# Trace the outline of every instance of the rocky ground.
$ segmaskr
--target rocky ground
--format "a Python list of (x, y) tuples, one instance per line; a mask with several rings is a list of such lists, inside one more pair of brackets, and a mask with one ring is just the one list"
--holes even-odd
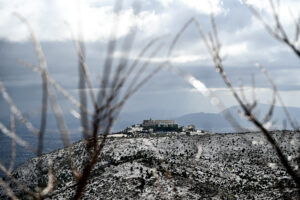
[[(236, 133), (234, 134), (224, 134), (190, 135), (143, 135), (127, 138), (109, 138), (92, 173), (82, 199), (299, 199), (294, 183), (280, 164), (273, 150), (260, 133)], [(77, 186), (70, 169), (66, 149), (61, 149), (51, 153), (29, 160), (17, 168), (13, 173), (13, 177), (23, 185), (35, 190), (38, 183), (47, 185), (48, 159), (52, 160), (56, 179), (55, 184), (55, 189), (47, 199), (72, 199)], [(274, 134), (294, 168), (298, 170), (299, 158), (299, 142), (300, 134), (296, 132), (278, 132)], [(82, 169), (89, 157), (86, 148), (85, 141), (75, 143), (72, 147), (73, 159), (78, 168)], [(8, 182), (16, 195), (24, 199), (29, 198), (22, 188), (7, 178)], [(0, 192), (0, 199), (8, 198), (1, 187)], [(39, 172), (37, 165), (40, 160), (43, 164)]]

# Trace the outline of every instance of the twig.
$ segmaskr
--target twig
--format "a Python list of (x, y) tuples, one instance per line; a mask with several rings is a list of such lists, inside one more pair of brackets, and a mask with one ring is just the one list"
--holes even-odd
[[(293, 42), (291, 42), (286, 33), (281, 23), (278, 11), (276, 11), (273, 1), (274, 0), (269, 0), (271, 9), (272, 11), (273, 19), (275, 23), (275, 27), (273, 28), (266, 22), (258, 11), (252, 6), (248, 4), (247, 4), (246, 0), (242, 0), (244, 3), (255, 17), (261, 22), (269, 34), (276, 39), (281, 42), (284, 43), (291, 48), (293, 52), (297, 55), (298, 58), (300, 58), (300, 50), (298, 49), (297, 48)], [(298, 38), (299, 36), (299, 32), (298, 34), (297, 29), (299, 29), (300, 24), (296, 22), (296, 34), (295, 38)], [(280, 7), (280, 5), (277, 6)]]
[(1, 80), (0, 82), (0, 92), (1, 92), (4, 99), (8, 104), (12, 113), (17, 116), (18, 119), (25, 125), (27, 129), (33, 133), (33, 134), (37, 136), (39, 135), (39, 131), (23, 116), (21, 112), (15, 105), (13, 101), (7, 92)]
[(15, 135), (16, 137), (15, 132), (15, 122), (13, 114), (10, 115), (11, 127), (12, 138), (11, 153), (11, 159), (8, 171), (10, 172), (8, 173), (11, 173), (14, 167), (15, 160), (16, 156), (16, 148)]
[(43, 89), (42, 100), (42, 104), (41, 123), (40, 128), (38, 136), (38, 147), (37, 154), (39, 157), (42, 153), (43, 149), (43, 140), (44, 134), (46, 127), (47, 115), (47, 111), (48, 103), (47, 105), (48, 93), (48, 84), (46, 72), (47, 68), (47, 63), (43, 52), (39, 41), (38, 41), (32, 28), (26, 19), (17, 13), (13, 13), (21, 22), (25, 24), (29, 32), (31, 40), (32, 41), (35, 48), (35, 51), (38, 58), (39, 63), (41, 70), (41, 74), (43, 83), (42, 85)]
[(277, 87), (272, 78), (269, 74), (267, 70), (260, 64), (257, 64), (257, 65), (264, 74), (265, 76), (272, 86), (274, 91), (275, 91), (280, 103), (283, 110), (286, 116), (288, 121), (294, 130), (299, 130), (299, 128), (292, 119), (292, 118), (286, 107), (282, 98), (277, 88)]
[[(84, 112), (85, 112), (89, 115), (92, 116), (92, 114), (87, 108), (82, 105), (67, 91), (52, 78), (51, 78), (49, 74), (47, 74), (47, 79), (50, 84), (59, 92), (64, 96), (75, 106)], [(29, 68), (33, 71), (40, 74), (42, 73), (40, 69), (35, 66), (31, 64), (21, 60), (17, 60), (19, 63)]]
[(73, 32), (69, 24), (67, 22), (66, 24), (68, 25), (73, 41), (75, 48), (77, 52), (77, 55), (79, 59), (79, 65), (81, 69), (80, 71), (79, 69), (79, 76), (80, 78), (83, 74), (85, 80), (86, 80), (89, 90), (91, 98), (92, 101), (95, 108), (97, 108), (97, 103), (95, 95), (93, 91), (93, 88), (91, 78), (88, 71), (88, 68), (85, 61), (85, 48), (83, 42), (83, 41), (81, 38), (79, 41), (75, 39), (74, 33)]
[[(190, 74), (187, 73), (169, 63), (168, 62), (168, 66), (169, 66), (177, 73), (182, 77), (196, 89), (205, 96), (210, 98), (212, 100), (211, 103), (215, 106), (217, 106), (220, 110), (224, 110), (226, 112), (221, 112), (223, 113), (225, 117), (234, 128), (239, 131), (246, 131), (246, 129), (245, 129), (239, 125), (239, 124), (231, 114), (231, 113), (227, 111), (225, 106), (219, 98), (211, 91), (205, 85), (205, 84)], [(206, 37), (200, 26), (199, 22), (194, 18), (189, 19), (184, 25), (178, 32), (174, 38), (169, 48), (168, 53), (168, 61), (170, 62), (170, 58), (175, 47), (178, 41), (182, 35), (185, 31), (190, 25), (195, 24), (202, 37), (205, 38), (204, 42), (210, 53), (213, 57), (213, 52), (210, 48), (210, 46), (206, 39)], [(214, 35), (218, 35), (217, 34), (214, 30)], [(222, 46), (219, 43), (218, 46)]]
[[(214, 48), (210, 49), (208, 48), (209, 51), (215, 53), (211, 56), (214, 62), (215, 67), (221, 76), (225, 84), (231, 91), (234, 97), (238, 102), (242, 109), (245, 115), (256, 127), (260, 129), (267, 140), (271, 145), (275, 151), (282, 164), (296, 184), (299, 189), (300, 186), (300, 179), (291, 166), (286, 157), (283, 153), (282, 150), (274, 139), (271, 134), (257, 118), (253, 115), (251, 110), (249, 110), (245, 103), (242, 100), (234, 88), (229, 78), (225, 72), (224, 69), (222, 62), (222, 59), (219, 54), (220, 54), (220, 48), (218, 48), (219, 44), (214, 44)], [(204, 34), (200, 26), (199, 25), (200, 31), (200, 35)], [(202, 37), (203, 41), (207, 40), (206, 37)], [(216, 29), (216, 25), (211, 28)], [(219, 39), (215, 39), (216, 42)], [(211, 50), (214, 49), (214, 51)]]
[(14, 141), (25, 148), (36, 154), (37, 152), (37, 151), (34, 147), (30, 146), (27, 142), (23, 140), (19, 137), (13, 133), (5, 127), (1, 121), (0, 124), (0, 129), (4, 135), (9, 136), (7, 137), (13, 138)]
[(52, 172), (53, 162), (50, 158), (48, 161), (48, 182), (47, 187), (46, 187), (40, 192), (40, 196), (43, 197), (47, 196), (48, 195), (53, 191), (55, 182), (55, 178)]

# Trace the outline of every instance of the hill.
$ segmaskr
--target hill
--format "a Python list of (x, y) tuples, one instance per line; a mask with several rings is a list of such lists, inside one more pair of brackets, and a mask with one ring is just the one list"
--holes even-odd
[[(265, 140), (260, 132), (252, 133), (215, 134), (190, 136), (180, 135), (147, 135), (131, 138), (110, 138), (106, 144), (93, 171), (85, 192), (83, 199), (217, 199), (298, 199), (294, 183), (282, 167), (272, 149)], [(13, 172), (13, 177), (30, 188), (35, 188), (40, 177), (45, 184), (47, 183), (48, 159), (53, 160), (56, 175), (55, 190), (47, 199), (61, 199), (72, 198), (76, 188), (76, 182), (72, 176), (68, 162), (66, 149), (61, 149), (39, 157), (31, 159), (20, 166)], [(278, 139), (280, 137), (281, 145), (285, 154), (290, 156), (292, 161), (297, 161), (296, 153), (298, 146), (291, 144), (291, 140), (299, 141), (299, 132), (277, 132), (272, 134)], [(77, 167), (81, 170), (88, 157), (85, 141), (79, 141), (72, 146), (73, 158)], [(25, 194), (22, 189), (11, 182), (11, 186), (17, 195), (23, 198)], [(37, 164), (40, 160), (42, 164), (42, 172), (38, 171)], [(0, 199), (8, 199), (1, 189), (0, 194)], [(170, 175), (169, 179), (166, 174)]]

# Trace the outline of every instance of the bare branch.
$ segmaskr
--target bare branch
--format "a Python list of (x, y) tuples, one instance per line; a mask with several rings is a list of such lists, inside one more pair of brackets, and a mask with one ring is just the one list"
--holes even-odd
[[(246, 131), (246, 129), (242, 128), (239, 124), (231, 114), (231, 113), (227, 111), (225, 106), (220, 99), (209, 90), (205, 85), (205, 84), (191, 75), (183, 71), (179, 68), (174, 67), (171, 63), (167, 64), (173, 69), (196, 89), (205, 96), (209, 97), (211, 99), (211, 103), (215, 106), (217, 106), (220, 110), (224, 110), (223, 115), (224, 113), (225, 117), (234, 128), (239, 131)], [(174, 48), (181, 36), (184, 32), (191, 24), (195, 24), (202, 38), (204, 38), (203, 40), (209, 52), (214, 59), (215, 60), (220, 59), (220, 57), (214, 57), (216, 48), (215, 50), (214, 50), (209, 47), (211, 47), (204, 32), (200, 26), (199, 22), (194, 18), (192, 18), (186, 22), (176, 35), (171, 44), (168, 51), (168, 61), (169, 61), (172, 54)], [(221, 47), (219, 40), (217, 39), (216, 41), (217, 46)], [(213, 42), (213, 35), (211, 35), (211, 39), (212, 43), (212, 46), (215, 42)], [(217, 36), (217, 31), (216, 28), (214, 31), (214, 35)], [(213, 19), (210, 20), (214, 21)]]
[(17, 117), (26, 127), (29, 130), (34, 134), (37, 136), (39, 135), (39, 131), (23, 116), (21, 112), (15, 105), (13, 101), (7, 92), (1, 80), (0, 83), (0, 92), (1, 92), (3, 97), (8, 104), (12, 113), (17, 116)]
[(72, 154), (70, 144), (69, 132), (64, 121), (63, 113), (57, 101), (57, 98), (53, 88), (49, 88), (49, 95), (52, 108), (55, 115), (56, 122), (61, 134), (61, 138), (65, 148), (66, 146), (68, 150), (68, 157), (71, 168), (73, 173), (76, 178), (77, 176), (78, 178), (79, 174), (75, 168), (74, 164), (73, 163)]
[(106, 58), (104, 63), (104, 67), (102, 77), (102, 83), (100, 87), (101, 89), (98, 94), (97, 100), (98, 106), (100, 106), (104, 103), (103, 102), (107, 95), (107, 91), (106, 87), (108, 86), (110, 80), (111, 70), (113, 62), (113, 56), (116, 46), (116, 33), (118, 32), (119, 22), (119, 16), (118, 14), (122, 7), (122, 1), (117, 1), (115, 2), (114, 11), (114, 19), (113, 26), (111, 30), (110, 37), (111, 37), (107, 48), (107, 53)]
[(244, 89), (243, 83), (241, 83), (240, 87), (240, 91), (241, 97), (247, 106), (249, 107), (250, 105), (247, 99), (245, 94)]
[(293, 43), (295, 46), (297, 42), (298, 42), (300, 33), (300, 25), (294, 15), (292, 11), (291, 10), (290, 8), (289, 11), (289, 12), (294, 22), (295, 29), (295, 33)]
[(80, 41), (76, 40), (74, 35), (73, 31), (68, 23), (65, 23), (68, 25), (72, 38), (75, 48), (77, 52), (77, 55), (79, 59), (79, 65), (82, 70), (79, 71), (79, 76), (83, 75), (85, 80), (86, 80), (90, 93), (90, 94), (94, 107), (97, 108), (97, 103), (95, 95), (93, 91), (92, 80), (91, 82), (91, 77), (88, 71), (88, 68), (85, 61), (85, 56), (84, 45), (82, 39)]
[(138, 85), (139, 79), (143, 73), (150, 63), (150, 61), (161, 49), (164, 45), (165, 44), (160, 44), (157, 48), (153, 50), (152, 54), (150, 55), (148, 61), (145, 62), (142, 66), (136, 73), (128, 87), (127, 92), (129, 92), (133, 88), (135, 84)]
[(280, 94), (278, 90), (276, 85), (266, 69), (262, 66), (262, 65), (258, 64), (257, 65), (264, 74), (272, 86), (274, 91), (276, 92), (277, 98), (278, 98), (282, 108), (286, 116), (288, 121), (294, 130), (299, 130), (299, 128), (292, 119), (292, 118), (286, 107)]
[(14, 167), (15, 160), (16, 156), (16, 148), (15, 135), (16, 137), (15, 132), (15, 122), (13, 114), (10, 115), (11, 127), (12, 138), (11, 153), (11, 159), (8, 171), (10, 172), (8, 173), (11, 173)]
[(253, 73), (252, 75), (252, 103), (250, 107), (248, 108), (251, 110), (252, 110), (256, 107), (257, 103), (256, 96), (255, 87), (256, 89), (255, 82), (255, 77)]
[[(82, 105), (67, 91), (53, 79), (47, 73), (47, 79), (50, 84), (59, 92), (64, 96), (75, 106), (81, 110), (85, 112), (91, 116), (92, 116), (92, 114), (87, 108)], [(17, 60), (19, 63), (29, 68), (33, 71), (40, 74), (42, 73), (40, 69), (31, 64), (24, 61), (18, 60)]]
[[(275, 27), (273, 28), (268, 24), (254, 7), (248, 4), (247, 4), (246, 0), (242, 0), (244, 3), (255, 17), (261, 22), (269, 34), (276, 39), (281, 42), (284, 43), (291, 48), (293, 52), (297, 55), (298, 58), (300, 58), (300, 49), (297, 49), (294, 42), (291, 42), (286, 33), (280, 21), (279, 12), (280, 4), (277, 5), (278, 9), (276, 9), (274, 4), (273, 0), (269, 0), (272, 13), (273, 19), (275, 23)], [(297, 34), (297, 29), (299, 29), (299, 25), (300, 24), (296, 23), (297, 24), (295, 28), (296, 28), (296, 36)], [(297, 35), (296, 39), (298, 37)]]
[(27, 142), (23, 140), (19, 137), (6, 128), (4, 124), (0, 122), (0, 129), (4, 135), (9, 136), (7, 137), (13, 138), (14, 141), (25, 148), (36, 154), (37, 150), (35, 149), (33, 148), (35, 147), (30, 146)]
[(40, 195), (43, 197), (48, 195), (53, 191), (55, 182), (55, 178), (52, 172), (53, 162), (50, 158), (48, 161), (48, 182), (47, 187), (46, 187), (41, 191)]
[[(247, 106), (243, 101), (236, 91), (233, 87), (231, 81), (225, 72), (224, 69), (222, 62), (222, 59), (219, 54), (220, 50), (215, 45), (214, 47), (210, 49), (208, 47), (208, 51), (213, 52), (212, 58), (216, 69), (219, 73), (223, 80), (225, 84), (231, 91), (231, 92), (241, 107), (245, 115), (256, 127), (260, 129), (267, 140), (272, 146), (281, 162), (281, 164), (286, 168), (287, 172), (292, 178), (298, 187), (300, 187), (300, 179), (291, 166), (286, 157), (283, 153), (281, 149), (271, 134), (257, 118), (253, 115), (251, 110), (249, 110)], [(207, 40), (206, 37), (202, 37), (203, 41)], [(203, 35), (203, 31), (200, 31), (200, 34)], [(199, 30), (202, 30), (200, 26), (199, 25)], [(219, 39), (213, 39), (216, 41)], [(213, 49), (217, 49), (214, 52)]]
[(270, 121), (273, 114), (274, 109), (276, 101), (276, 92), (277, 91), (273, 90), (272, 99), (272, 101), (268, 112), (267, 112), (262, 120), (263, 125), (264, 124), (269, 122)]

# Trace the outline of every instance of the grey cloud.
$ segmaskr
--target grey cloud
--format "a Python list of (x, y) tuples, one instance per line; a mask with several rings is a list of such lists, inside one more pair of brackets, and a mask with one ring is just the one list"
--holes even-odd
[[(269, 88), (271, 87), (261, 72), (254, 66), (254, 62), (259, 62), (267, 68), (278, 86), (279, 90), (300, 90), (300, 84), (297, 80), (299, 76), (298, 67), (299, 59), (284, 46), (271, 37), (262, 29), (247, 31), (252, 25), (252, 16), (245, 6), (236, 1), (224, 1), (224, 8), (229, 12), (218, 15), (216, 19), (220, 35), (221, 42), (225, 45), (247, 43), (249, 51), (241, 56), (234, 57), (230, 56), (224, 62), (225, 69), (236, 88), (243, 82), (244, 86), (251, 86), (251, 74), (254, 73), (256, 78), (256, 87)], [(138, 111), (153, 109), (160, 110), (176, 110), (176, 114), (181, 113), (195, 112), (203, 110), (207, 112), (216, 110), (209, 104), (209, 100), (200, 95), (189, 92), (192, 87), (175, 73), (165, 69), (151, 80), (134, 96), (129, 100), (124, 109), (127, 113), (131, 110)], [(16, 62), (16, 59), (22, 59), (31, 63), (38, 64), (31, 42), (15, 43), (0, 40), (0, 77), (19, 105), (27, 110), (39, 108), (41, 96), (41, 80), (39, 76), (30, 70)], [(138, 31), (132, 55), (136, 55), (146, 44), (149, 40), (162, 34), (166, 31), (171, 34), (162, 40), (165, 44), (164, 49), (157, 55), (163, 58), (167, 55), (167, 51), (171, 41), (186, 21), (192, 17), (196, 17), (206, 32), (210, 30), (210, 24), (209, 17), (194, 10), (175, 3), (166, 10), (158, 1), (145, 1), (142, 5), (142, 11), (154, 11), (158, 16), (165, 14), (169, 16), (159, 23), (163, 24), (161, 32), (151, 36), (142, 35), (142, 31)], [(43, 41), (42, 45), (48, 62), (49, 72), (57, 82), (77, 96), (76, 92), (78, 77), (78, 60), (72, 41), (52, 42)], [(174, 65), (193, 75), (211, 88), (221, 88), (225, 87), (223, 82), (213, 67), (210, 60), (205, 60)], [(106, 55), (107, 41), (86, 42), (87, 62), (95, 88), (98, 84), (97, 76), (101, 76), (104, 59)], [(191, 26), (183, 35), (175, 49), (174, 54), (180, 51), (187, 55), (193, 54), (208, 54), (203, 49), (203, 44), (195, 26)], [(9, 113), (2, 98), (0, 98), (1, 111)], [(60, 102), (68, 107), (68, 103), (63, 97), (59, 96)], [(124, 8), (129, 8), (130, 4), (126, 4)], [(122, 43), (118, 42), (119, 48)], [(150, 71), (151, 67), (146, 69)]]

